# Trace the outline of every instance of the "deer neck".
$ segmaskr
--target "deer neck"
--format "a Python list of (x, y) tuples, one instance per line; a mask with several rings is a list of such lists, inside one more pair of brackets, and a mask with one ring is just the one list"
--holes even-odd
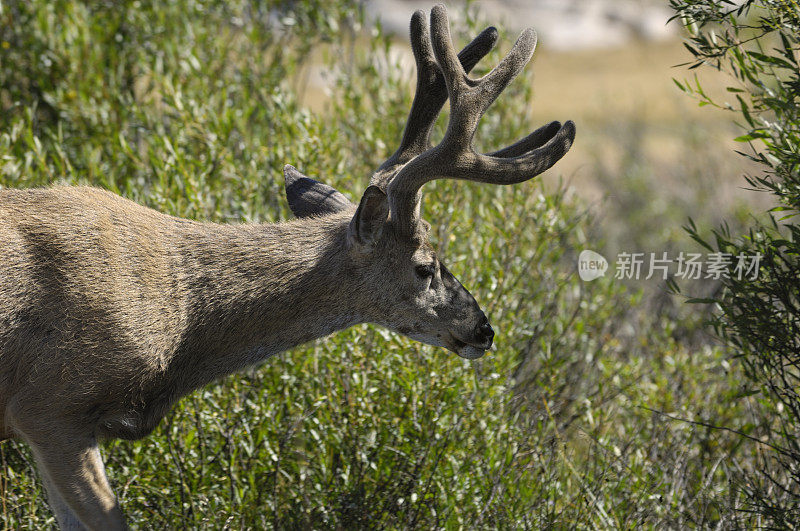
[(194, 387), (260, 362), (273, 354), (362, 322), (358, 301), (359, 285), (348, 266), (347, 225), (350, 214), (277, 224), (228, 226), (222, 225), (204, 225), (200, 231), (184, 236), (181, 270), (189, 272), (184, 280), (188, 316), (181, 345), (177, 350), (181, 372), (194, 374), (186, 385)]

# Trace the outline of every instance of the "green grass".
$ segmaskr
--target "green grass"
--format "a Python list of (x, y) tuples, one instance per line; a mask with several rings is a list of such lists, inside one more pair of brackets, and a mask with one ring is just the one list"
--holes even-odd
[[(133, 528), (545, 528), (664, 528), (748, 525), (735, 484), (757, 456), (755, 449), (731, 433), (669, 419), (651, 410), (748, 431), (761, 422), (756, 405), (737, 399), (738, 374), (723, 352), (697, 334), (697, 314), (667, 311), (660, 297), (627, 288), (609, 278), (583, 284), (574, 271), (577, 254), (584, 248), (603, 249), (604, 227), (567, 189), (530, 183), (509, 188), (439, 181), (426, 186), (424, 211), (443, 261), (477, 297), (497, 325), (497, 349), (473, 364), (374, 327), (360, 326), (276, 357), (247, 374), (234, 376), (187, 396), (150, 437), (138, 442), (108, 442), (103, 448), (110, 476)], [(390, 40), (377, 29), (365, 45), (358, 35), (364, 22), (358, 8), (344, 4), (179, 1), (157, 6), (148, 2), (32, 1), (3, 3), (0, 20), (0, 187), (27, 187), (59, 182), (99, 185), (169, 214), (222, 222), (287, 219), (290, 215), (283, 195), (281, 169), (288, 162), (358, 198), (372, 173), (398, 140), (414, 88), (388, 55)], [(26, 447), (14, 441), (0, 443), (0, 524), (9, 529), (54, 525)], [(508, 144), (533, 128), (526, 118), (532, 87), (530, 72), (506, 91), (483, 122), (477, 136), (483, 146)], [(313, 114), (298, 104), (302, 73), (315, 49), (330, 49), (323, 61), (339, 68), (326, 112)], [(462, 44), (478, 25), (472, 18), (452, 32)], [(648, 160), (636, 159), (637, 172), (648, 173)], [(496, 64), (501, 52), (494, 52), (483, 64)], [(513, 36), (501, 35), (505, 52)]]

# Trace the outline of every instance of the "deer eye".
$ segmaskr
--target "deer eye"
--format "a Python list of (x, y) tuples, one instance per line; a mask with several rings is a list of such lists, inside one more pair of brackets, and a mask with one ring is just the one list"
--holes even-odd
[(415, 267), (415, 272), (417, 276), (421, 279), (427, 279), (433, 277), (435, 273), (435, 268), (433, 264), (428, 264), (426, 265), (419, 265)]

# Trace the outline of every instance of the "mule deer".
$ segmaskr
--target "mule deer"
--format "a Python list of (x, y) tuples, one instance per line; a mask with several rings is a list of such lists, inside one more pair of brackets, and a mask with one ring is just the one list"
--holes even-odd
[[(524, 31), (510, 52), (494, 70), (476, 81), (466, 74), (495, 45), (497, 30), (487, 28), (457, 55), (452, 46), (445, 7), (433, 7), (429, 30), (420, 11), (411, 20), (411, 42), (418, 70), (416, 94), (399, 148), (376, 170), (357, 207), (334, 189), (302, 175), (292, 166), (285, 166), (286, 193), (296, 220), (277, 224), (218, 225), (169, 217), (102, 190), (82, 186), (0, 191), (0, 438), (17, 437), (30, 444), (52, 508), (62, 528), (125, 529), (123, 514), (106, 477), (97, 441), (109, 438), (138, 439), (148, 435), (177, 400), (202, 385), (259, 362), (289, 348), (361, 322), (372, 322), (428, 344), (444, 347), (467, 359), (479, 358), (492, 345), (494, 331), (473, 297), (437, 258), (428, 240), (429, 225), (420, 218), (420, 188), (431, 179), (451, 178), (498, 184), (524, 182), (554, 165), (571, 147), (575, 132), (573, 122), (547, 124), (511, 146), (487, 155), (472, 150), (472, 139), (481, 115), (531, 58), (536, 39), (533, 30)], [(449, 96), (451, 111), (446, 135), (432, 148), (428, 138), (439, 111)]]

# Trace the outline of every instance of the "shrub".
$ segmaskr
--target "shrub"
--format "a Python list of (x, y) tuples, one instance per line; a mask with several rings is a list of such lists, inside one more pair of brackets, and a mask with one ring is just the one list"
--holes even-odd
[(764, 444), (764, 458), (759, 475), (750, 477), (741, 486), (748, 493), (752, 510), (762, 515), (770, 525), (791, 525), (800, 522), (800, 228), (797, 222), (800, 200), (800, 9), (795, 1), (749, 0), (737, 3), (714, 0), (672, 0), (671, 4), (691, 34), (687, 47), (694, 59), (693, 67), (711, 67), (731, 76), (732, 84), (727, 90), (736, 103), (722, 103), (707, 94), (699, 83), (679, 84), (684, 90), (697, 96), (701, 104), (710, 104), (733, 111), (745, 131), (738, 139), (750, 148), (740, 154), (759, 164), (763, 174), (745, 176), (746, 181), (753, 190), (772, 194), (776, 205), (763, 222), (754, 221), (745, 236), (737, 236), (725, 227), (715, 231), (712, 238), (703, 238), (692, 224), (689, 233), (710, 250), (729, 253), (735, 262), (739, 255), (760, 256), (760, 268), (752, 275), (733, 275), (723, 280), (723, 289), (718, 296), (702, 302), (712, 302), (719, 309), (713, 324), (714, 331), (734, 348), (750, 384), (742, 395), (758, 394), (771, 416), (756, 435)]

